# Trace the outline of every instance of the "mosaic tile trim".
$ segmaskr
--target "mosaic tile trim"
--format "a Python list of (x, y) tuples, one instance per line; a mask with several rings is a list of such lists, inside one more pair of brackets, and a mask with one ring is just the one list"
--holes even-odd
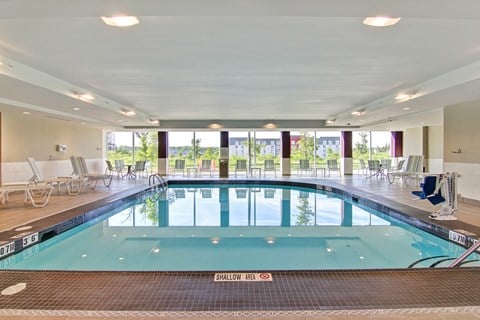
[(64, 310), (30, 310), (8, 309), (0, 309), (0, 316), (45, 316), (84, 317), (161, 317), (169, 318), (182, 317), (259, 317), (294, 317), (317, 316), (357, 316), (380, 315), (412, 315), (431, 314), (454, 313), (475, 313), (480, 312), (480, 306), (469, 306), (465, 307), (429, 308), (397, 309), (377, 309), (355, 310), (310, 310), (288, 311), (191, 311), (181, 312), (177, 311), (173, 312), (151, 311), (86, 311)]

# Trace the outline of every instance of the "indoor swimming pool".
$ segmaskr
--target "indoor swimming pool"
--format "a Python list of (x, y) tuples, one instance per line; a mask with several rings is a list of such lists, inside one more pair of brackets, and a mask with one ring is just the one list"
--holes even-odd
[[(319, 270), (395, 268), (445, 266), (465, 250), (460, 246), (432, 235), (389, 216), (358, 204), (350, 199), (326, 191), (296, 187), (272, 185), (206, 184), (183, 185), (170, 185), (166, 190), (144, 193), (134, 201), (124, 204), (105, 214), (47, 240), (41, 242), (0, 261), (1, 269), (34, 270), (190, 271), (293, 270)], [(478, 256), (472, 254), (467, 265), (474, 265)]]

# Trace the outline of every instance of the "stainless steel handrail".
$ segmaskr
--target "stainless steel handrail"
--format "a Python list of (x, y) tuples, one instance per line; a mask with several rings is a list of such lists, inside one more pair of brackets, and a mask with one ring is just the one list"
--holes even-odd
[(478, 241), (470, 247), (461, 255), (448, 265), (448, 268), (456, 267), (462, 262), (471, 254), (479, 248), (480, 248), (480, 241)]
[[(149, 177), (149, 185), (159, 185), (165, 188), (169, 185), (168, 184), (164, 178), (160, 174), (156, 173), (157, 174), (151, 174)], [(158, 183), (155, 183), (156, 182)]]

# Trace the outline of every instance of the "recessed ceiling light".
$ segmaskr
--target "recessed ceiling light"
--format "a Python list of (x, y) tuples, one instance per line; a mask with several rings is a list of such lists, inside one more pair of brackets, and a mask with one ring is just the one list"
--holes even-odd
[(158, 124), (161, 122), (157, 119), (153, 118), (149, 118), (148, 121), (150, 124)]
[(81, 109), (78, 107), (73, 107), (72, 109), (75, 111), (79, 111)]
[(327, 120), (326, 123), (329, 124), (335, 124), (336, 123), (336, 119), (329, 119), (331, 120)]
[(265, 123), (263, 127), (267, 129), (272, 129), (277, 128), (277, 125), (274, 123)]
[(390, 26), (394, 25), (399, 22), (401, 18), (399, 17), (395, 18), (378, 16), (376, 17), (368, 17), (363, 20), (363, 24), (370, 26), (381, 27)]
[(406, 111), (410, 110), (412, 108), (408, 107), (404, 107), (403, 110)]
[(79, 96), (79, 99), (86, 100), (90, 101), (95, 99), (92, 95), (88, 94), (83, 94)]
[(32, 113), (28, 111), (26, 111), (21, 112), (25, 115), (29, 115)]
[(352, 112), (351, 111), (351, 115), (355, 116), (359, 116), (365, 114), (365, 110), (356, 110)]
[(218, 123), (210, 123), (208, 127), (212, 129), (219, 129), (223, 128), (223, 125), (222, 125)]
[(134, 16), (118, 16), (106, 17), (102, 16), (101, 19), (108, 25), (118, 27), (126, 27), (138, 24), (139, 20)]
[(0, 66), (3, 65), (3, 64), (0, 60)]
[(406, 94), (399, 94), (394, 98), (397, 100), (405, 100), (410, 98), (410, 95)]
[(132, 110), (124, 109), (122, 109), (121, 112), (123, 115), (131, 117), (137, 114)]

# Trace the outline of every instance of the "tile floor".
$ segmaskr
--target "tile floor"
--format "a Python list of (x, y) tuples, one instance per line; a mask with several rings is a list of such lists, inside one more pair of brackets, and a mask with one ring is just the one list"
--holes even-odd
[[(154, 318), (199, 319), (205, 318), (229, 319), (233, 317), (240, 319), (274, 319), (278, 318), (323, 319), (480, 319), (480, 270), (474, 269), (459, 270), (436, 270), (419, 273), (395, 270), (375, 272), (331, 272), (327, 274), (316, 272), (296, 274), (292, 272), (281, 272), (273, 275), (279, 279), (271, 288), (257, 285), (233, 284), (213, 286), (208, 273), (180, 274), (166, 273), (86, 273), (54, 272), (1, 272), (0, 283), (3, 288), (14, 282), (29, 281), (32, 295), (0, 296), (0, 317), (7, 319), (46, 319), (55, 316), (72, 319), (91, 317), (96, 319), (103, 318), (150, 319)], [(21, 195), (13, 195), (8, 203), (0, 206), (0, 233), (7, 233), (14, 228), (27, 224), (35, 224), (38, 219), (52, 217), (69, 209), (74, 212), (80, 206), (89, 206), (93, 202), (107, 203), (113, 199), (136, 192), (146, 186), (146, 180), (119, 180), (114, 181), (111, 188), (98, 187), (94, 190), (87, 190), (78, 196), (55, 195), (46, 208), (33, 208), (23, 203)], [(322, 179), (305, 178), (280, 178), (295, 181), (319, 182), (334, 186), (340, 185), (371, 198), (380, 197), (386, 204), (390, 202), (414, 208), (414, 214), (427, 216), (434, 208), (426, 201), (412, 200), (411, 190), (419, 188), (405, 186), (399, 182), (389, 185), (385, 179), (354, 177)], [(480, 207), (460, 203), (458, 213), (459, 222), (475, 231), (480, 227)], [(195, 276), (197, 287), (187, 284), (186, 277)], [(134, 290), (120, 290), (128, 287), (128, 283), (137, 285)]]

